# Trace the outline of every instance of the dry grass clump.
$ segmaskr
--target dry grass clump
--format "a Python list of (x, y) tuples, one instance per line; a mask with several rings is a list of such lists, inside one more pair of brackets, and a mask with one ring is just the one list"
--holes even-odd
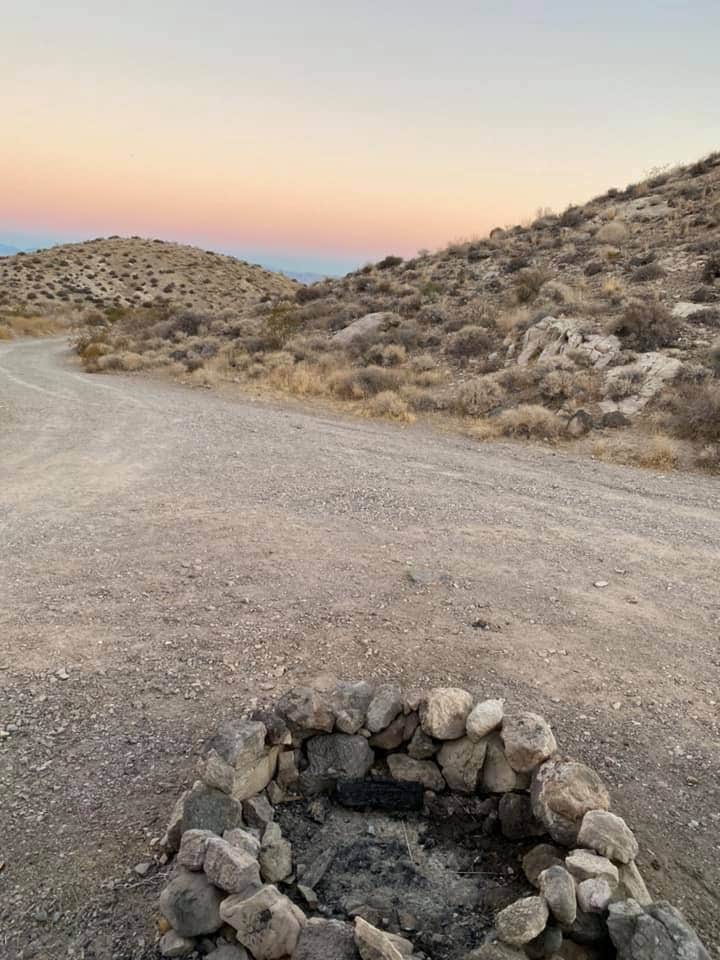
[(500, 383), (489, 377), (483, 377), (460, 384), (451, 402), (451, 409), (462, 416), (467, 417), (483, 417), (501, 405), (506, 395)]
[(602, 243), (608, 244), (614, 246), (621, 244), (628, 237), (628, 228), (622, 221), (616, 220), (610, 220), (599, 228), (595, 235), (595, 239)]
[(592, 454), (596, 459), (606, 462), (637, 466), (666, 471), (677, 467), (680, 457), (678, 445), (672, 438), (662, 433), (656, 433), (651, 435), (632, 438), (602, 437), (594, 441), (591, 448)]
[(522, 269), (518, 272), (516, 281), (514, 287), (514, 296), (517, 304), (526, 304), (534, 301), (537, 297), (543, 285), (549, 278), (545, 270), (537, 268)]
[(67, 329), (68, 323), (68, 317), (27, 314), (20, 311), (0, 311), (0, 340), (11, 340), (17, 337), (42, 337), (51, 335)]
[(365, 409), (369, 416), (390, 419), (402, 422), (413, 422), (415, 418), (412, 413), (406, 401), (393, 390), (384, 390), (372, 397), (366, 405)]
[(396, 391), (401, 383), (401, 378), (396, 371), (376, 366), (370, 366), (365, 368), (350, 368), (337, 370), (331, 374), (328, 385), (331, 393), (340, 399), (349, 400), (361, 400), (386, 391)]
[(664, 420), (669, 430), (676, 436), (707, 444), (720, 442), (720, 380), (708, 379), (701, 382), (681, 382), (667, 392), (664, 402)]
[(634, 300), (627, 305), (620, 316), (613, 318), (607, 326), (607, 332), (617, 334), (628, 347), (641, 351), (649, 351), (674, 344), (682, 331), (682, 324), (678, 319), (674, 318), (668, 309), (656, 300)]
[(475, 325), (466, 325), (450, 336), (446, 349), (447, 354), (456, 358), (465, 359), (485, 355), (494, 349), (494, 340), (490, 333), (483, 327)]
[(480, 422), (471, 430), (471, 434), (479, 439), (491, 439), (501, 437), (518, 439), (555, 440), (563, 433), (564, 425), (560, 418), (545, 407), (535, 404), (523, 404), (504, 411), (497, 416)]

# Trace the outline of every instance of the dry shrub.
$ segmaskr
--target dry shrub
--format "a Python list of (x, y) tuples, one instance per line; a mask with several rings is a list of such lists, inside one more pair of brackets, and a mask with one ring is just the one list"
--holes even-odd
[(612, 370), (602, 389), (602, 394), (604, 398), (615, 401), (618, 401), (638, 393), (643, 380), (642, 372), (639, 370), (631, 370), (612, 375)]
[(429, 390), (424, 389), (414, 384), (406, 384), (401, 387), (399, 392), (401, 397), (413, 411), (420, 412), (430, 412), (435, 411), (441, 408), (441, 403), (435, 393)]
[(625, 292), (625, 288), (621, 280), (616, 277), (610, 277), (604, 281), (601, 287), (601, 291), (602, 295), (615, 304), (619, 304), (623, 299)]
[(96, 361), (96, 369), (100, 371), (117, 371), (132, 372), (142, 369), (144, 364), (143, 357), (136, 353), (124, 351), (119, 353), (113, 352), (98, 357)]
[(683, 326), (678, 319), (674, 318), (667, 308), (655, 300), (634, 300), (629, 303), (619, 317), (612, 318), (607, 327), (607, 332), (617, 334), (629, 347), (642, 351), (649, 351), (674, 344), (681, 332)]
[(598, 384), (597, 377), (587, 370), (556, 369), (548, 372), (539, 385), (542, 395), (549, 400), (558, 401), (571, 400), (577, 403), (586, 403), (595, 399), (598, 394)]
[(412, 422), (414, 418), (406, 401), (393, 390), (385, 390), (372, 397), (366, 405), (365, 410), (370, 416), (387, 418), (404, 422)]
[(675, 436), (705, 443), (720, 443), (720, 380), (707, 380), (702, 382), (681, 382), (666, 394), (664, 405), (667, 427)]
[(497, 381), (486, 378), (480, 378), (461, 384), (451, 402), (453, 411), (463, 416), (484, 416), (500, 405), (505, 397), (505, 392)]
[(615, 246), (623, 242), (627, 237), (628, 233), (628, 229), (622, 221), (616, 220), (610, 220), (599, 228), (594, 237), (600, 242)]
[(592, 455), (597, 459), (607, 462), (638, 466), (651, 469), (670, 470), (677, 466), (679, 459), (678, 446), (671, 438), (661, 432), (650, 436), (633, 438), (601, 437), (594, 441), (591, 448)]
[(329, 385), (330, 391), (340, 399), (351, 400), (365, 399), (382, 392), (396, 390), (400, 384), (400, 378), (396, 371), (376, 366), (370, 366), (365, 368), (350, 368), (336, 371), (331, 375)]
[(484, 327), (473, 325), (463, 326), (457, 333), (451, 336), (446, 348), (448, 354), (459, 359), (465, 359), (483, 355), (491, 352), (494, 346), (493, 338)]
[(706, 444), (699, 452), (696, 457), (695, 462), (699, 468), (716, 472), (720, 471), (720, 444)]
[(639, 267), (634, 272), (630, 278), (632, 282), (647, 282), (663, 278), (665, 276), (665, 272), (661, 266), (655, 263), (649, 263)]
[(519, 271), (513, 290), (515, 298), (518, 304), (523, 304), (531, 302), (535, 300), (541, 288), (548, 278), (545, 270), (532, 268)]
[(375, 345), (365, 352), (365, 360), (371, 364), (387, 367), (394, 367), (402, 365), (407, 359), (407, 350), (400, 344), (393, 343), (384, 346), (380, 344)]
[(516, 307), (516, 308), (506, 311), (498, 315), (495, 322), (498, 330), (502, 333), (507, 335), (513, 333), (524, 333), (531, 325), (534, 318), (534, 313), (527, 307)]
[(504, 411), (492, 420), (498, 435), (523, 439), (552, 439), (558, 437), (563, 429), (563, 424), (558, 416), (543, 406), (534, 404), (522, 404), (517, 407)]
[(714, 376), (720, 379), (720, 340), (718, 340), (708, 349), (707, 356), (708, 365), (712, 371)]
[(540, 296), (546, 301), (555, 305), (573, 307), (579, 307), (583, 302), (583, 295), (580, 291), (572, 289), (569, 285), (558, 280), (548, 280), (543, 285), (540, 291)]

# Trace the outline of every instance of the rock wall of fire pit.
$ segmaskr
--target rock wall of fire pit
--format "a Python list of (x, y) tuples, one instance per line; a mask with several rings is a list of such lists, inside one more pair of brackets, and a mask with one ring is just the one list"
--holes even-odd
[[(314, 864), (302, 878), (294, 876), (292, 849), (275, 820), (275, 807), (288, 801), (332, 794), (340, 804), (417, 811), (442, 792), (497, 797), (498, 828), (508, 840), (536, 839), (522, 859), (522, 869), (535, 892), (499, 910), (487, 940), (467, 955), (470, 960), (519, 960), (555, 956), (576, 960), (616, 957), (625, 960), (709, 960), (709, 955), (679, 913), (667, 903), (653, 903), (637, 866), (638, 842), (624, 821), (609, 811), (610, 794), (598, 774), (583, 764), (560, 755), (550, 725), (536, 713), (508, 711), (500, 699), (477, 700), (465, 690), (450, 688), (403, 692), (395, 685), (374, 686), (362, 681), (293, 689), (278, 701), (274, 709), (224, 723), (201, 760), (198, 781), (177, 802), (163, 842), (167, 855), (177, 855), (172, 876), (160, 899), (162, 956), (208, 955), (209, 960), (392, 960), (429, 955), (415, 952), (412, 942), (356, 917), (354, 923), (305, 915), (318, 907), (312, 877), (323, 865)], [(305, 910), (283, 892), (283, 887), (303, 897)]]

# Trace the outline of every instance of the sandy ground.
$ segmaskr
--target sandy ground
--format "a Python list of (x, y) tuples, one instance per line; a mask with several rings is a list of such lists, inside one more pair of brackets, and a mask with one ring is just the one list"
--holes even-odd
[(61, 340), (0, 344), (0, 827), (0, 956), (140, 958), (152, 955), (154, 903), (162, 875), (137, 878), (132, 865), (148, 859), (177, 793), (193, 776), (195, 754), (217, 721), (319, 672), (401, 679), (403, 683), (456, 683), (548, 715), (564, 750), (596, 766), (613, 788), (614, 804), (640, 836), (642, 867), (653, 892), (680, 905), (715, 952), (720, 946), (720, 487), (713, 477), (656, 474), (580, 460), (539, 447), (476, 444), (465, 439), (237, 399), (147, 380), (83, 374), (74, 366)]

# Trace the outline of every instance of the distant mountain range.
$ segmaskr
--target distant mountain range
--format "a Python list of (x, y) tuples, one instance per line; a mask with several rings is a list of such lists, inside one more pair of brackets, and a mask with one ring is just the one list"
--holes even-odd
[(6, 244), (0, 242), (0, 256), (11, 256), (20, 252), (19, 248)]
[(309, 285), (329, 279), (334, 279), (336, 275), (328, 274), (324, 274), (309, 272), (298, 272), (282, 269), (284, 270), (277, 270), (284, 275), (305, 285)]

